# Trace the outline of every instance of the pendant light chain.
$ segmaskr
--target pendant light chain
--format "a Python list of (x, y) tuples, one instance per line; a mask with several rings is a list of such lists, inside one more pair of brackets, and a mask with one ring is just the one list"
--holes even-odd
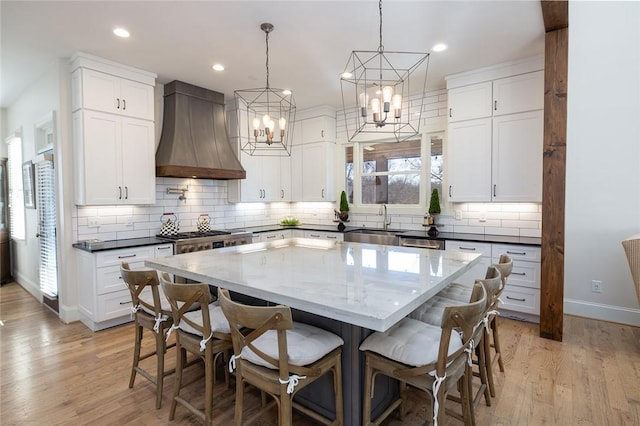
[(378, 52), (382, 53), (384, 51), (384, 47), (382, 41), (382, 0), (379, 0), (379, 45)]
[(265, 31), (266, 37), (266, 89), (270, 89), (269, 80), (269, 31), (267, 30)]

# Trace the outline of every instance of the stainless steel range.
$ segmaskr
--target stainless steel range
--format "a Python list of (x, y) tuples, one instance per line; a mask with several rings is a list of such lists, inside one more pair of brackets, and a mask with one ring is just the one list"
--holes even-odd
[(156, 235), (157, 238), (175, 242), (175, 248), (174, 253), (177, 254), (207, 250), (237, 245), (248, 244), (252, 242), (252, 234), (249, 232), (232, 232), (211, 230), (206, 232), (183, 232), (168, 236), (162, 235)]

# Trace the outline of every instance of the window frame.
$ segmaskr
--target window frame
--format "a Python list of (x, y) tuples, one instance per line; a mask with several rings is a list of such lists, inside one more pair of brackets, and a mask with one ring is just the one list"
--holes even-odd
[[(446, 134), (444, 130), (435, 130), (422, 133), (414, 139), (420, 139), (420, 157), (422, 166), (419, 173), (420, 177), (419, 204), (387, 204), (388, 209), (398, 214), (417, 215), (423, 215), (428, 207), (431, 190), (431, 151), (429, 142), (433, 136), (440, 136), (443, 141), (443, 155), (446, 161)], [(340, 153), (341, 162), (340, 175), (342, 185), (346, 190), (346, 148), (353, 147), (353, 202), (350, 202), (350, 208), (353, 213), (378, 215), (381, 204), (362, 204), (362, 179), (363, 173), (362, 166), (364, 157), (363, 150), (368, 146), (383, 143), (395, 143), (395, 141), (377, 140), (362, 142), (351, 142), (343, 144)], [(441, 201), (444, 211), (445, 205), (444, 194), (441, 194)], [(443, 186), (446, 178), (446, 170), (444, 170)], [(428, 190), (424, 183), (428, 181)]]
[[(26, 240), (26, 214), (24, 202), (24, 192), (22, 174), (23, 160), (21, 131), (17, 131), (5, 139), (8, 146), (8, 159), (7, 163), (8, 179), (9, 230), (11, 239), (21, 241)], [(19, 158), (14, 158), (15, 152), (19, 153)], [(16, 221), (17, 218), (21, 218), (21, 220)]]

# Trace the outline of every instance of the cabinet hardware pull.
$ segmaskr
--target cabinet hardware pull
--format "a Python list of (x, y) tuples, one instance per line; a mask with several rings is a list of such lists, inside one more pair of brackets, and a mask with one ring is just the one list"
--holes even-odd
[(272, 235), (270, 236), (266, 236), (267, 240), (268, 239), (276, 238), (276, 235)]
[(164, 250), (171, 249), (171, 247), (157, 247), (157, 250)]
[(324, 134), (325, 134), (324, 130), (321, 130), (321, 137), (324, 138)]
[(493, 187), (493, 196), (496, 197), (496, 186), (498, 185), (494, 184)]
[(324, 199), (325, 197), (325, 189), (322, 189), (321, 194), (321, 198)]
[(337, 239), (337, 237), (335, 236), (326, 236), (327, 239)]
[(122, 109), (123, 111), (126, 110), (126, 101), (127, 100), (123, 99), (123, 107)]
[(469, 250), (474, 251), (477, 249), (474, 247), (467, 247), (459, 246), (459, 249), (464, 250)]
[(494, 110), (497, 111), (497, 100), (494, 100)]
[(515, 275), (524, 276), (527, 274), (523, 272), (513, 272), (512, 270), (511, 274)]
[(128, 199), (128, 186), (125, 186), (125, 199)]
[(526, 252), (515, 252), (507, 250), (507, 254), (522, 255), (526, 255)]
[(136, 255), (138, 254), (134, 254), (130, 255), (124, 255), (118, 256), (119, 259), (130, 258), (138, 256)]
[(318, 234), (310, 234), (309, 233), (310, 237), (318, 238), (321, 236)]
[(452, 195), (452, 187), (453, 186), (449, 185), (449, 197), (453, 196)]
[(126, 305), (130, 303), (131, 302), (126, 301), (128, 302), (119, 302), (120, 305)]
[(449, 117), (452, 118), (452, 108), (449, 108)]
[(116, 98), (117, 102), (117, 109), (120, 109), (120, 98)]
[(118, 186), (119, 192), (119, 199), (122, 199), (122, 187), (120, 186)]
[(284, 198), (284, 190), (281, 190), (281, 198)]
[(512, 300), (523, 302), (527, 301), (525, 300), (527, 299), (521, 298), (523, 299), (518, 298), (514, 298), (509, 296), (506, 296), (507, 299)]

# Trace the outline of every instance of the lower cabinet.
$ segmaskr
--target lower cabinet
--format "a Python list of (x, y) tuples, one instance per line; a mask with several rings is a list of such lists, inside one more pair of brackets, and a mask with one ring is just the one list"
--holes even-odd
[(304, 238), (319, 239), (323, 239), (340, 241), (344, 241), (344, 237), (342, 233), (336, 232), (311, 231), (304, 231)]
[(173, 254), (173, 243), (103, 251), (92, 253), (78, 250), (78, 264), (77, 268), (78, 290), (78, 302), (81, 321), (93, 331), (99, 330), (131, 321), (131, 298), (130, 293), (120, 275), (120, 267), (121, 261), (127, 261), (132, 269), (144, 268), (144, 260)]
[(500, 305), (501, 315), (517, 319), (539, 322), (540, 288), (540, 264), (541, 254), (540, 247), (520, 245), (472, 242), (453, 240), (447, 240), (444, 248), (448, 251), (456, 251), (481, 254), (481, 260), (474, 267), (455, 281), (461, 284), (472, 286), (476, 279), (484, 278), (488, 266), (499, 262), (500, 254), (507, 254), (513, 259), (513, 269), (503, 293), (500, 298), (502, 302)]

